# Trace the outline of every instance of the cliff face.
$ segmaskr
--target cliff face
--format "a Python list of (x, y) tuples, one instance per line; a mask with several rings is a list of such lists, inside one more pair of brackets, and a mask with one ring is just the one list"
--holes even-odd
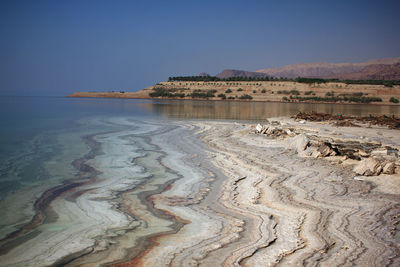
[(348, 73), (340, 74), (337, 78), (341, 79), (364, 80), (400, 80), (400, 62), (395, 64), (376, 64), (367, 66), (359, 71)]

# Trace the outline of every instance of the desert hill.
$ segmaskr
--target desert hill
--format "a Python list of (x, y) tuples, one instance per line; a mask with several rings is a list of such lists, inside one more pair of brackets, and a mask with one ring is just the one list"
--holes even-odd
[(388, 80), (399, 79), (400, 75), (400, 57), (396, 58), (391, 58), (375, 59), (360, 63), (305, 63), (293, 64), (278, 68), (271, 68), (261, 69), (253, 72), (241, 70), (225, 70), (215, 76), (221, 78), (238, 77), (242, 76), (249, 77), (265, 77), (263, 76), (294, 78), (298, 77), (321, 78), (331, 78), (359, 80), (376, 79), (383, 79)]

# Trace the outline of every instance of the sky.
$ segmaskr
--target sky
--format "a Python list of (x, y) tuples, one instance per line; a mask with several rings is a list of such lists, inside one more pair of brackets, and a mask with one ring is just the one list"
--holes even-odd
[(0, 0), (0, 95), (62, 96), (77, 91), (109, 91), (113, 90), (136, 91), (159, 82), (167, 80), (169, 76), (194, 75), (204, 72), (214, 75), (225, 69), (238, 69), (251, 71), (269, 67), (280, 67), (288, 64), (312, 62), (362, 62), (373, 58), (400, 57), (400, 0), (359, 1), (345, 0), (260, 1), (256, 0), (202, 1), (181, 1), (67, 0), (63, 1), (55, 0)]

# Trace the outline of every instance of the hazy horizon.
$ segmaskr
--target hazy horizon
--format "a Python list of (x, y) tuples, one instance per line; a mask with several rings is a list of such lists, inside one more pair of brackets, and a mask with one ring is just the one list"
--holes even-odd
[(291, 1), (268, 2), (264, 1), (204, 1), (195, 3), (191, 1), (148, 1), (144, 2), (120, 1), (0, 1), (0, 31), (2, 38), (0, 45), (0, 95), (49, 95), (60, 96), (81, 90), (114, 90), (135, 91), (165, 80), (170, 76), (196, 75), (204, 71), (213, 75), (225, 69), (241, 69), (250, 71), (299, 63), (324, 62), (334, 63), (353, 62), (362, 62), (378, 58), (399, 57), (400, 37), (397, 33), (400, 23), (398, 17), (400, 2), (396, 1), (303, 1), (299, 2)]

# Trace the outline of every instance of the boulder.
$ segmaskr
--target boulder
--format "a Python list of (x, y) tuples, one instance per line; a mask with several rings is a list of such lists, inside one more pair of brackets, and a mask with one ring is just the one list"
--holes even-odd
[(270, 135), (272, 135), (276, 129), (276, 127), (272, 126), (268, 127), (268, 128), (265, 133), (265, 134)]
[(355, 172), (360, 175), (369, 176), (379, 175), (382, 170), (382, 168), (381, 163), (376, 159), (371, 157), (361, 161), (354, 169), (354, 173)]
[(262, 131), (263, 127), (259, 124), (257, 124), (256, 127), (256, 132), (259, 133)]
[(291, 149), (296, 151), (299, 153), (303, 152), (307, 147), (309, 143), (309, 141), (307, 137), (303, 134), (300, 134), (292, 138), (287, 139), (286, 143), (286, 147), (287, 149)]
[(264, 125), (262, 130), (261, 133), (262, 134), (266, 134), (267, 131), (269, 127), (266, 125)]
[(398, 158), (397, 151), (396, 151), (392, 149), (384, 148), (379, 148), (377, 149), (373, 149), (375, 150), (371, 151), (371, 156), (378, 158), (381, 160), (394, 161)]
[(318, 148), (318, 153), (319, 151), (322, 157), (326, 157), (330, 155), (334, 152), (330, 147), (325, 144), (321, 144)]
[(394, 174), (395, 172), (395, 170), (396, 166), (394, 162), (385, 162), (385, 163), (381, 165), (383, 166), (382, 173), (387, 174)]

